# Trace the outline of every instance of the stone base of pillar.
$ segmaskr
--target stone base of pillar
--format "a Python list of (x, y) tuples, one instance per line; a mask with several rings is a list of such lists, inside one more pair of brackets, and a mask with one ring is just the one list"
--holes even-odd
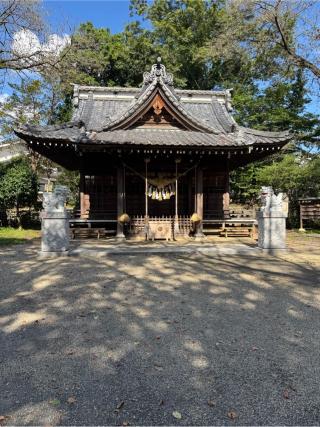
[(198, 242), (205, 240), (206, 238), (206, 236), (202, 233), (198, 233), (194, 235), (194, 240), (196, 241), (200, 241)]
[(303, 228), (299, 228), (299, 230), (297, 231), (304, 233), (307, 231)]
[(117, 231), (116, 236), (115, 236), (117, 240), (126, 240), (126, 237), (124, 233), (124, 228), (122, 223), (118, 223), (117, 226)]
[(180, 231), (178, 218), (176, 217), (175, 216), (173, 229), (174, 231), (174, 238), (175, 238), (180, 235)]
[(69, 221), (67, 212), (50, 212), (43, 211), (41, 216), (42, 220), (41, 227), (42, 236), (41, 247), (41, 253), (44, 254), (53, 253), (58, 254), (67, 252), (69, 249), (69, 242), (70, 238), (69, 233)]
[(286, 215), (281, 211), (270, 211), (266, 212), (262, 211), (258, 213), (258, 246), (262, 249), (286, 249)]
[(63, 252), (59, 251), (49, 251), (51, 252), (39, 251), (38, 253), (38, 257), (42, 259), (43, 258), (54, 258), (63, 257), (67, 257), (70, 255), (70, 251), (68, 250)]
[(202, 223), (200, 222), (195, 224), (195, 229), (194, 238), (196, 241), (200, 241), (206, 238), (202, 230)]
[(118, 240), (122, 240), (125, 241), (126, 240), (126, 236), (124, 234), (120, 235), (122, 234), (118, 235), (118, 234), (114, 237)]

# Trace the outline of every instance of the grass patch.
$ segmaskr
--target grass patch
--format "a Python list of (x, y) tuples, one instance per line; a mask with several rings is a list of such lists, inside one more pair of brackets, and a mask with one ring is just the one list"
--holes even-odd
[(25, 243), (27, 241), (29, 241), (35, 238), (39, 238), (40, 236), (40, 231), (38, 230), (27, 229), (27, 230), (22, 229), (18, 229), (10, 227), (0, 227), (0, 246), (5, 246), (5, 245)]
[(320, 229), (306, 229), (306, 233), (309, 234), (320, 234)]
[(300, 234), (298, 235), (302, 236), (306, 234), (320, 234), (320, 229), (318, 228), (306, 228), (305, 231), (301, 232), (300, 233), (299, 229), (292, 229), (287, 230), (288, 235), (289, 234), (291, 233), (296, 234)]

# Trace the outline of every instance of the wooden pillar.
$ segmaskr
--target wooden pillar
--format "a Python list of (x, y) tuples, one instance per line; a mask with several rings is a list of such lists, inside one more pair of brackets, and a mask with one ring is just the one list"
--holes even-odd
[(303, 226), (303, 215), (304, 211), (302, 203), (300, 201), (300, 225), (299, 232), (304, 232), (306, 231)]
[(85, 210), (84, 196), (85, 194), (85, 176), (81, 171), (80, 173), (79, 191), (80, 209), (80, 218), (84, 218)]
[(199, 216), (201, 219), (200, 223), (197, 225), (197, 229), (195, 235), (195, 237), (203, 237), (204, 235), (202, 230), (203, 230), (202, 222), (203, 218), (203, 170), (199, 167), (197, 167), (195, 171), (195, 211)]
[(89, 193), (88, 195), (86, 189), (85, 174), (81, 170), (80, 175), (80, 183), (79, 187), (80, 195), (80, 218), (82, 219), (86, 219), (89, 217), (90, 207), (90, 202)]
[(179, 164), (181, 160), (180, 159), (176, 159), (175, 164), (175, 209), (174, 228), (174, 237), (176, 237), (179, 233), (180, 232), (179, 227), (178, 206), (179, 195), (178, 190), (178, 164)]
[(229, 219), (230, 217), (230, 211), (229, 207), (230, 201), (230, 186), (229, 167), (229, 161), (227, 158), (226, 163), (225, 182), (223, 197), (223, 215), (224, 219)]
[(191, 215), (194, 213), (193, 208), (193, 199), (192, 195), (193, 195), (192, 189), (193, 183), (193, 173), (190, 172), (188, 175), (188, 214)]
[(149, 232), (149, 221), (148, 202), (148, 165), (150, 161), (149, 157), (144, 159), (145, 163), (145, 225), (145, 239), (148, 240)]
[(145, 218), (147, 222), (148, 216), (148, 165), (151, 159), (147, 158), (145, 160)]
[(126, 238), (125, 237), (123, 230), (123, 224), (119, 222), (119, 218), (124, 212), (125, 199), (124, 186), (124, 170), (123, 166), (118, 166), (117, 169), (117, 218), (118, 220), (117, 225), (117, 229), (116, 238), (122, 239)]

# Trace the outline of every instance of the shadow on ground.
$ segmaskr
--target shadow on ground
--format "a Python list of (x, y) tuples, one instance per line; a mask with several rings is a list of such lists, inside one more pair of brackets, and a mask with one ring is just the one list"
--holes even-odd
[[(12, 425), (124, 425), (244, 425), (261, 424), (312, 425), (319, 424), (320, 395), (319, 390), (320, 316), (319, 267), (269, 256), (250, 255), (246, 256), (211, 257), (202, 255), (118, 256), (95, 259), (89, 258), (65, 258), (42, 260), (35, 258), (37, 247), (27, 245), (7, 248), (0, 251), (1, 281), (0, 325), (2, 330), (0, 357), (1, 396), (0, 415), (8, 417), (3, 424)], [(181, 412), (181, 421), (171, 416), (174, 411)], [(229, 419), (230, 412), (234, 412), (235, 420)]]

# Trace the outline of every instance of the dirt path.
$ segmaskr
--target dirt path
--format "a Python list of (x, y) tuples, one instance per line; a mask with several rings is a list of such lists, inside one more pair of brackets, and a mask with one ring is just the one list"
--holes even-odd
[(320, 343), (320, 251), (317, 242), (305, 237), (302, 243), (295, 240), (289, 243), (291, 250), (276, 257), (259, 255), (216, 257), (195, 255), (145, 256), (115, 256), (104, 259), (68, 258), (40, 260), (35, 257), (37, 247), (31, 245), (11, 246), (0, 251), (0, 325), (1, 329), (0, 362), (1, 393), (0, 416), (5, 417), (1, 424), (14, 425), (174, 425), (316, 425), (320, 423), (319, 365)]

